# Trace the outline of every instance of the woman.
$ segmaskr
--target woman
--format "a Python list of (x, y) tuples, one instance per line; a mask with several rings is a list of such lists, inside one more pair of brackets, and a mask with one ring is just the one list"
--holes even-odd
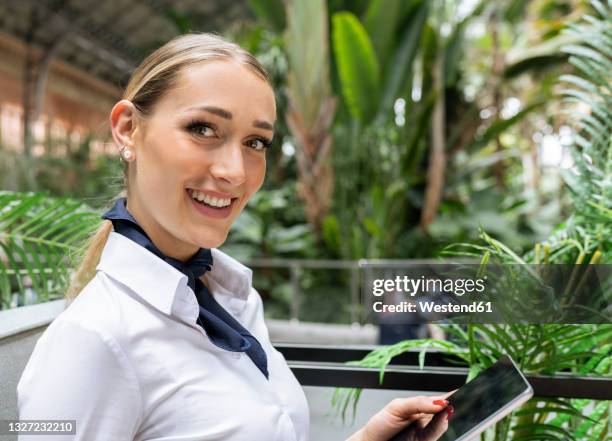
[[(264, 180), (267, 149), (273, 136), (276, 113), (274, 94), (264, 70), (254, 57), (239, 47), (211, 34), (191, 34), (177, 37), (150, 55), (134, 72), (123, 96), (110, 113), (111, 130), (125, 165), (126, 189), (103, 216), (105, 220), (91, 240), (67, 295), (70, 306), (52, 322), (40, 338), (17, 387), (20, 419), (76, 419), (76, 435), (56, 436), (52, 439), (101, 440), (308, 440), (309, 416), (305, 396), (281, 354), (272, 347), (264, 321), (261, 298), (251, 285), (252, 271), (217, 249), (225, 240), (232, 224)], [(412, 432), (407, 439), (437, 439), (445, 429), (450, 409), (443, 397), (418, 397), (393, 401), (349, 439), (356, 440), (388, 440), (409, 424)]]

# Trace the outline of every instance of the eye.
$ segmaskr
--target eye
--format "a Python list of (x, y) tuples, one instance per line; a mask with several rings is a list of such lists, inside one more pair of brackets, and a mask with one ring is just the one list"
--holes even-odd
[(204, 121), (195, 120), (191, 122), (186, 126), (187, 130), (193, 133), (201, 136), (208, 137), (214, 136), (215, 133), (215, 129), (213, 125)]
[(248, 141), (247, 140), (247, 145), (255, 150), (260, 151), (262, 151), (268, 149), (271, 145), (272, 141), (266, 138), (255, 138)]

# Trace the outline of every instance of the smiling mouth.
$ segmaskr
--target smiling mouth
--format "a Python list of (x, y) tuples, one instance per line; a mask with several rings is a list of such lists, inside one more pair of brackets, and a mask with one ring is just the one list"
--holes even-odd
[(189, 188), (188, 187), (187, 192), (191, 198), (195, 201), (212, 208), (225, 208), (231, 206), (237, 198), (226, 198), (214, 197), (196, 190)]

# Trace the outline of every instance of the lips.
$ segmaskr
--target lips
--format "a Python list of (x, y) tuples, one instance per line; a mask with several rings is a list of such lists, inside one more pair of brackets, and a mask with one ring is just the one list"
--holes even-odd
[(212, 192), (201, 191), (193, 189), (187, 189), (192, 198), (197, 200), (200, 202), (213, 207), (221, 208), (229, 205), (234, 197), (230, 195), (226, 195), (216, 192), (212, 193)]
[[(223, 206), (214, 206), (206, 203), (206, 202), (197, 200), (193, 198), (191, 189), (186, 189), (186, 195), (189, 200), (191, 205), (195, 208), (198, 213), (207, 217), (218, 219), (227, 218), (233, 210), (238, 198), (235, 197), (229, 198), (229, 205)], [(209, 200), (214, 202), (215, 199), (218, 201), (222, 198), (212, 198), (210, 194), (207, 194)], [(222, 203), (217, 202), (218, 205)]]

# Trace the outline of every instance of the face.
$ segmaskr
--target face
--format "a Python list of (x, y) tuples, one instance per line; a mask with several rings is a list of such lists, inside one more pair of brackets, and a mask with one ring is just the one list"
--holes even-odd
[[(166, 254), (184, 261), (196, 252), (200, 247), (211, 248), (220, 246), (225, 240), (232, 224), (252, 196), (262, 186), (266, 168), (266, 147), (272, 138), (276, 112), (274, 93), (268, 84), (248, 68), (233, 61), (212, 61), (190, 67), (179, 74), (177, 86), (166, 94), (155, 106), (154, 112), (143, 121), (128, 123), (126, 114), (134, 114), (130, 101), (121, 101), (116, 105), (111, 117), (115, 137), (132, 151), (134, 158), (129, 164), (128, 209), (159, 249)], [(121, 130), (121, 114), (125, 123), (124, 131)], [(125, 110), (115, 109), (123, 102)], [(123, 137), (129, 137), (127, 144)]]

